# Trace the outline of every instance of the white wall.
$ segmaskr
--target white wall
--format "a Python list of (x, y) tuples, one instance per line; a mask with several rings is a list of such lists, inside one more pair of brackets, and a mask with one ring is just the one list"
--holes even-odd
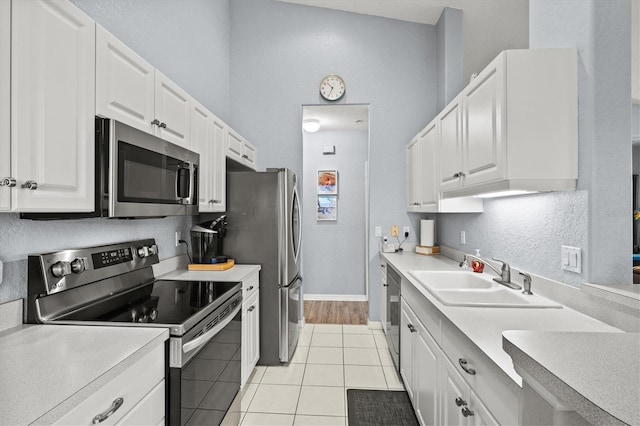
[(436, 26), (437, 30), (438, 95), (437, 100), (437, 105), (438, 111), (442, 110), (454, 97), (458, 95), (465, 85), (463, 83), (463, 13), (460, 9), (445, 8), (442, 13)]
[[(389, 230), (392, 224), (403, 225), (409, 221), (405, 208), (405, 169), (404, 146), (435, 114), (437, 77), (436, 72), (436, 44), (435, 27), (337, 11), (265, 0), (231, 1), (232, 32), (231, 37), (231, 105), (233, 120), (246, 137), (259, 147), (258, 168), (274, 166), (288, 167), (299, 173), (302, 165), (301, 105), (325, 104), (319, 94), (319, 82), (325, 74), (338, 73), (345, 79), (347, 90), (340, 104), (370, 104), (370, 120), (371, 226), (380, 225)], [(371, 283), (379, 282), (378, 239), (374, 237), (373, 229), (368, 229), (371, 240), (369, 266)], [(379, 287), (371, 285), (370, 319), (380, 319)]]
[[(305, 295), (365, 295), (365, 210), (365, 163), (368, 157), (368, 129), (360, 131), (320, 131), (316, 133), (303, 133), (303, 176), (302, 211), (303, 236), (302, 245), (304, 289)], [(337, 221), (318, 221), (316, 213), (317, 186), (317, 170), (338, 170), (338, 208)], [(323, 145), (335, 145), (335, 155), (322, 155)]]

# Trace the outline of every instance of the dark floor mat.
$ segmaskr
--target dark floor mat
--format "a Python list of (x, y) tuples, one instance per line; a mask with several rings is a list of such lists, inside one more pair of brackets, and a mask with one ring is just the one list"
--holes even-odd
[(349, 426), (397, 426), (395, 425), (417, 426), (418, 422), (414, 413), (408, 394), (404, 391), (371, 390), (347, 389), (348, 421)]

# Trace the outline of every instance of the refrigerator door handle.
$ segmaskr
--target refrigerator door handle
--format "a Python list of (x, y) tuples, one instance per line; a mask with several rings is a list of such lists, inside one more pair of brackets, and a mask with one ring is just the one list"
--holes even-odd
[[(297, 243), (294, 249), (294, 255), (296, 263), (298, 262), (301, 244), (301, 235), (302, 229), (301, 212), (299, 199), (298, 195), (297, 188), (294, 187), (293, 197), (297, 213), (297, 224), (298, 230), (294, 235), (297, 235), (297, 241), (294, 243)], [(293, 214), (293, 207), (292, 209), (292, 216)], [(293, 238), (293, 234), (292, 237)]]

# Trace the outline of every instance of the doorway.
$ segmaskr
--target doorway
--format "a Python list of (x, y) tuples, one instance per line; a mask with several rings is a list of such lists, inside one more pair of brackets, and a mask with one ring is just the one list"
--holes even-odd
[(303, 130), (302, 205), (303, 225), (302, 254), (302, 265), (304, 276), (304, 301), (314, 300), (362, 302), (368, 301), (368, 271), (367, 267), (368, 249), (367, 233), (369, 212), (368, 201), (369, 105), (303, 105), (302, 118), (303, 124), (313, 124), (317, 129)]

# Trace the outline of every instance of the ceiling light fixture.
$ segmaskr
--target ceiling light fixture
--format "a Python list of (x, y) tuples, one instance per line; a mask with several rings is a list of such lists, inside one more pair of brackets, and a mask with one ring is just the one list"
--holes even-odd
[(317, 132), (320, 128), (320, 124), (319, 120), (315, 119), (307, 119), (303, 121), (303, 130), (310, 133)]

